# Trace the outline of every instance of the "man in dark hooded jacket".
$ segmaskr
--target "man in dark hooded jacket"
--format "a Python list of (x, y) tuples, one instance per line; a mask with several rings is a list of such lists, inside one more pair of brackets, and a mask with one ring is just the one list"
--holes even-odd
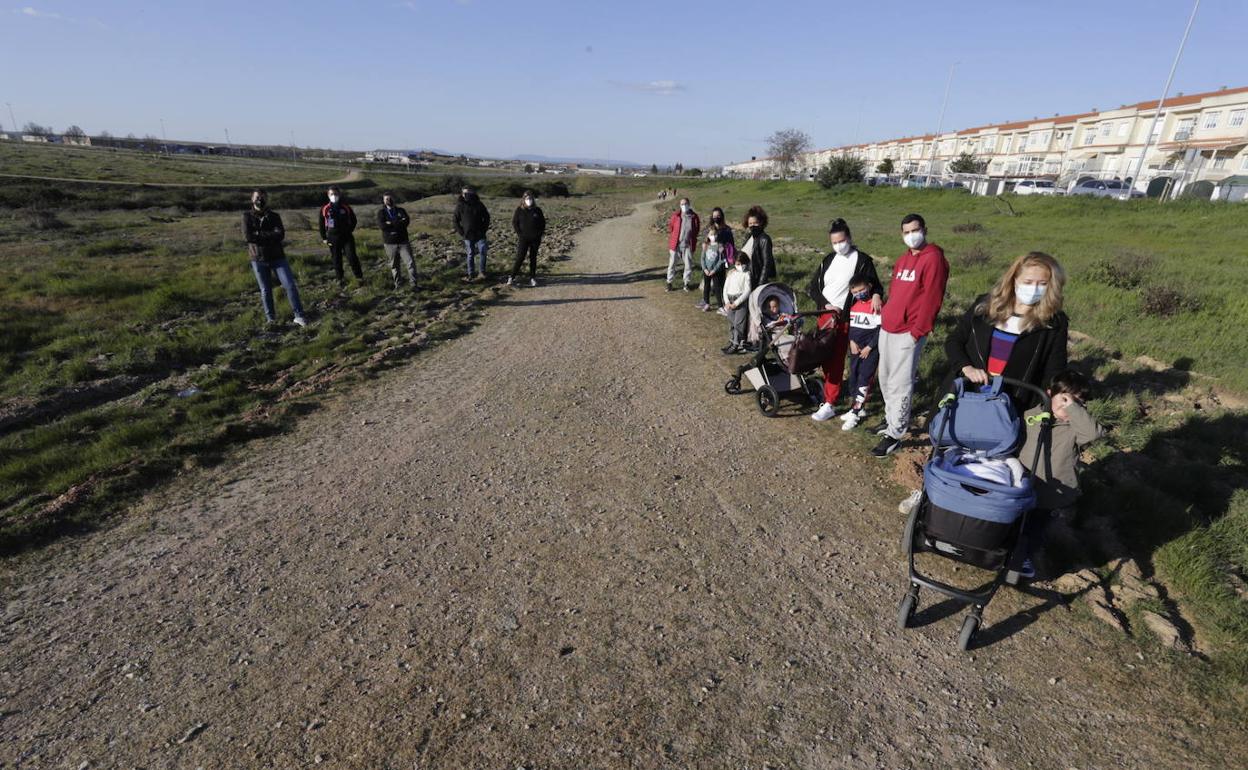
[[(453, 215), (454, 230), (464, 242), (466, 253), (467, 275), (465, 281), (486, 280), (486, 262), (488, 250), (487, 232), (490, 225), (490, 214), (472, 187), (463, 187)], [(478, 260), (474, 261), (474, 255), (479, 255)]]

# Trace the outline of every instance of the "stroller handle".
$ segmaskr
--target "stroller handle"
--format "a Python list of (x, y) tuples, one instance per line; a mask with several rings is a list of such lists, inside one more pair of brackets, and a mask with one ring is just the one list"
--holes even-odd
[[(1008, 385), (1017, 388), (1029, 391), (1039, 397), (1044, 408), (1044, 412), (1051, 412), (1051, 399), (1049, 395), (1043, 388), (1027, 382), (1013, 378), (999, 375), (991, 379), (1000, 379), (1004, 385)], [(954, 380), (961, 380), (965, 383), (967, 378), (959, 377)], [(953, 396), (953, 393), (949, 393), (948, 396)]]

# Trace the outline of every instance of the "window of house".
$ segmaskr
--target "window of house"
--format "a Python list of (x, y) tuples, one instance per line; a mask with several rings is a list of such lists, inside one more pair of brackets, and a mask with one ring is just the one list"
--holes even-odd
[(1241, 161), (1240, 170), (1244, 171), (1248, 171), (1248, 154), (1245, 154)]
[(1179, 121), (1176, 127), (1175, 140), (1180, 141), (1189, 138), (1194, 127), (1195, 123), (1195, 118), (1188, 117)]
[(1009, 153), (1012, 151), (1013, 139), (1014, 138), (1012, 135), (1006, 137), (1003, 146), (1003, 153)]
[(995, 146), (996, 138), (991, 136), (983, 139), (983, 143), (982, 147), (984, 152), (994, 152)]
[(1214, 161), (1213, 166), (1213, 170), (1222, 170), (1226, 168), (1228, 159), (1225, 157), (1219, 157)]
[(1218, 127), (1220, 116), (1220, 111), (1215, 111), (1207, 114), (1204, 119), (1203, 126), (1204, 129), (1214, 129)]
[(1233, 128), (1242, 126), (1244, 124), (1245, 116), (1245, 110), (1239, 109), (1231, 112), (1229, 116), (1228, 126)]
[(1112, 128), (1112, 123), (1106, 122), (1101, 125), (1100, 130), (1100, 136), (1104, 138), (1108, 138), (1110, 136)]
[(1091, 145), (1095, 141), (1096, 133), (1094, 127), (1089, 127), (1084, 130), (1083, 141), (1083, 146)]
[(1117, 134), (1119, 138), (1125, 137), (1127, 136), (1130, 124), (1126, 120), (1118, 125)]

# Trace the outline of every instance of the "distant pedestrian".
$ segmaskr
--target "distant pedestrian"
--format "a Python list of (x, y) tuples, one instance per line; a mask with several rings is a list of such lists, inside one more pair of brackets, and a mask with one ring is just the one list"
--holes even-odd
[(332, 185), (327, 192), (328, 202), (321, 207), (318, 218), (320, 235), (323, 243), (328, 245), (337, 281), (341, 285), (345, 285), (343, 262), (344, 255), (356, 280), (363, 280), (362, 269), (357, 254), (355, 240), (353, 235), (357, 222), (356, 214), (345, 201), (341, 189)]
[(882, 438), (872, 452), (875, 457), (884, 457), (895, 451), (909, 431), (912, 397), (920, 359), (928, 334), (932, 331), (944, 298), (949, 266), (941, 247), (927, 242), (925, 220), (919, 214), (909, 214), (902, 219), (901, 231), (906, 250), (897, 258), (888, 290), (889, 296), (882, 309), (879, 342), (880, 359), (878, 381), (885, 404), (885, 423), (882, 427)]
[(702, 281), (703, 296), (698, 308), (704, 311), (710, 311), (712, 301), (720, 304), (724, 281), (730, 266), (735, 260), (735, 243), (732, 229), (726, 224), (723, 209), (716, 206), (711, 212), (711, 222), (704, 240), (702, 258), (703, 283)]
[(745, 244), (739, 249), (749, 257), (751, 273), (751, 285), (756, 288), (775, 280), (777, 273), (771, 238), (765, 231), (769, 221), (768, 216), (762, 207), (755, 205), (748, 210), (743, 223), (749, 234)]
[(698, 241), (700, 226), (700, 218), (693, 209), (688, 198), (680, 198), (678, 211), (673, 212), (669, 220), (669, 263), (666, 275), (666, 291), (671, 292), (678, 258), (683, 262), (683, 290), (687, 292), (691, 289), (690, 282), (692, 275), (692, 256)]
[(453, 223), (455, 231), (463, 241), (466, 253), (467, 274), (464, 280), (468, 282), (485, 280), (488, 249), (487, 233), (490, 226), (490, 215), (486, 207), (472, 187), (465, 186), (462, 190), (453, 215)]
[(377, 213), (377, 222), (382, 234), (383, 247), (390, 262), (392, 279), (396, 290), (402, 288), (403, 282), (400, 270), (400, 259), (407, 271), (412, 291), (416, 291), (418, 284), (416, 266), (408, 232), (410, 217), (404, 209), (396, 205), (392, 193), (386, 191), (382, 198), (382, 204)]
[(546, 223), (543, 211), (536, 203), (535, 193), (531, 190), (526, 190), (523, 194), (522, 200), (513, 215), (512, 225), (517, 237), (517, 252), (506, 284), (510, 285), (514, 283), (526, 254), (529, 261), (529, 286), (537, 286), (536, 273), (537, 257), (541, 241), (545, 231)]
[(262, 306), (268, 324), (276, 322), (271, 276), (276, 275), (286, 293), (294, 314), (294, 323), (301, 327), (307, 325), (294, 274), (284, 254), (284, 228), (280, 215), (267, 207), (267, 193), (260, 188), (252, 192), (252, 207), (242, 214), (242, 234), (247, 244), (251, 267), (260, 289)]

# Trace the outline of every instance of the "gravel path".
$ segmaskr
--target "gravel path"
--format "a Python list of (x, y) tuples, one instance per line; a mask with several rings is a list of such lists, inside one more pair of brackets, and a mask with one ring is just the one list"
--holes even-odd
[(7, 563), (0, 593), (0, 767), (481, 768), (718, 767), (1226, 767), (1226, 747), (1244, 746), (1244, 730), (1179, 683), (1177, 663), (1145, 655), (1095, 622), (1040, 598), (1007, 591), (987, 611), (986, 645), (969, 655), (956, 652), (957, 615), (902, 633), (893, 618), (902, 587), (897, 544), (902, 523), (885, 463), (864, 456), (865, 442), (799, 416), (763, 419), (748, 398), (722, 394), (729, 361), (719, 354), (722, 318), (692, 311), (693, 294), (663, 295), (652, 205), (581, 231), (573, 258), (541, 288), (516, 290), (492, 307), (481, 327), (309, 415), (289, 434), (249, 446), (224, 466), (192, 474), (154, 495), (120, 524)]

